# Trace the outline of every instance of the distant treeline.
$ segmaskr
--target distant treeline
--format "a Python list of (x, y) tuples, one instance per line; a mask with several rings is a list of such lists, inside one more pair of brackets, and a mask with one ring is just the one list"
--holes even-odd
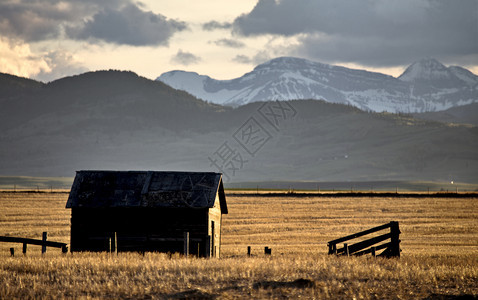
[(22, 191), (26, 190), (37, 191), (42, 191), (56, 189), (70, 189), (73, 181), (73, 177), (41, 177), (19, 176), (0, 176), (0, 189), (7, 190), (17, 190)]
[(232, 189), (257, 190), (263, 191), (266, 190), (284, 190), (293, 192), (296, 191), (311, 191), (332, 192), (336, 191), (351, 192), (372, 192), (376, 191), (409, 192), (467, 192), (478, 191), (478, 184), (447, 182), (406, 181), (362, 181), (332, 182), (292, 181), (266, 181), (262, 182), (239, 182), (225, 183), (225, 189)]

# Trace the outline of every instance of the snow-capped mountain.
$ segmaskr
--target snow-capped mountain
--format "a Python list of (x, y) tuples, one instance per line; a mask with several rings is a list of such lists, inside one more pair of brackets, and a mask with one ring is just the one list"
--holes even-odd
[(434, 59), (425, 59), (414, 63), (407, 68), (402, 75), (398, 77), (400, 80), (414, 84), (419, 84), (428, 85), (438, 89), (443, 88), (453, 88), (466, 87), (476, 85), (478, 81), (478, 77), (469, 71), (463, 68), (455, 66), (448, 68), (436, 60)]
[(478, 102), (478, 76), (461, 67), (446, 67), (434, 59), (427, 59), (419, 61), (413, 64), (398, 78), (378, 73), (313, 62), (305, 59), (286, 57), (280, 57), (259, 65), (252, 71), (239, 78), (228, 80), (217, 80), (207, 76), (185, 71), (173, 71), (164, 73), (156, 79), (177, 89), (184, 90), (198, 98), (219, 104), (237, 106), (257, 101), (278, 100), (313, 99), (322, 99), (330, 102), (348, 104), (355, 106), (363, 110), (397, 112), (420, 112), (444, 110), (456, 106)]

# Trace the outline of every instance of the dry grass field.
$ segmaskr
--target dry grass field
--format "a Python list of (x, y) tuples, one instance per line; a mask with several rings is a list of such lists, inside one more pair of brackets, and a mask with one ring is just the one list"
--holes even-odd
[[(179, 255), (122, 253), (117, 255), (84, 253), (62, 254), (60, 249), (50, 249), (41, 257), (40, 246), (29, 246), (27, 256), (22, 257), (22, 244), (0, 243), (0, 299), (58, 298), (197, 299), (252, 298), (363, 299), (457, 299), (461, 297), (478, 298), (478, 198), (370, 198), (300, 197), (292, 195), (286, 197), (244, 196), (227, 197), (229, 212), (223, 219), (222, 259), (208, 259), (184, 258)], [(64, 209), (68, 193), (0, 193), (0, 235), (40, 238), (43, 231), (47, 231), (49, 240), (69, 243), (69, 228), (70, 210)], [(335, 257), (327, 255), (327, 241), (391, 221), (400, 221), (401, 259), (387, 259), (367, 257)], [(271, 257), (263, 254), (265, 245), (273, 249)], [(252, 247), (252, 257), (246, 257), (247, 245)], [(9, 247), (15, 247), (15, 257), (10, 257)]]

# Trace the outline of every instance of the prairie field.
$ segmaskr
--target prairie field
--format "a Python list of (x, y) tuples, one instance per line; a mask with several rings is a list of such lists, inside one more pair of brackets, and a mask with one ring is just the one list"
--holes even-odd
[[(0, 243), (0, 299), (63, 298), (103, 299), (108, 298), (147, 299), (217, 299), (240, 298), (269, 299), (285, 298), (328, 299), (439, 299), (478, 298), (478, 198), (404, 197), (325, 197), (289, 194), (278, 197), (237, 193), (227, 196), (229, 214), (223, 216), (221, 259), (185, 258), (178, 254), (147, 253), (143, 255), (136, 253), (74, 253), (62, 254), (60, 249), (51, 248), (42, 256), (40, 246), (28, 245), (27, 256), (22, 256), (22, 244)], [(48, 240), (69, 243), (70, 210), (64, 208), (69, 193), (40, 193), (0, 192), (0, 235), (40, 239), (43, 231), (48, 231)], [(355, 257), (337, 257), (327, 255), (327, 241), (390, 222), (399, 221), (402, 257), (390, 259), (369, 256)], [(272, 248), (272, 255), (264, 256), (264, 247)], [(252, 257), (247, 256), (247, 246), (252, 248)], [(10, 249), (15, 248), (15, 256), (11, 258)]]

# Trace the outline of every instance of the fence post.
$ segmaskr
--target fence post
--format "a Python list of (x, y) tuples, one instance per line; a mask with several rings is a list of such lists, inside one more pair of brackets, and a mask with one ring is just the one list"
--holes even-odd
[(247, 256), (250, 257), (251, 255), (251, 246), (248, 246), (247, 249)]
[(13, 258), (14, 256), (14, 248), (10, 248), (10, 253)]
[(23, 246), (22, 251), (23, 255), (26, 255), (27, 251), (27, 243), (23, 243)]
[(344, 254), (347, 256), (349, 256), (350, 252), (349, 254), (349, 248), (347, 243), (344, 243)]
[(46, 247), (47, 248), (45, 243), (47, 239), (47, 232), (43, 232), (42, 235), (42, 253), (43, 255), (46, 251)]
[(114, 241), (113, 245), (114, 247), (114, 251), (117, 255), (118, 253), (118, 249), (117, 236), (117, 232), (114, 232)]
[(108, 239), (109, 243), (108, 248), (109, 253), (117, 253), (117, 235), (115, 231), (113, 234), (109, 234), (111, 235)]
[(336, 244), (329, 244), (329, 250), (328, 254), (330, 255), (333, 254), (337, 254), (337, 251)]
[(399, 227), (399, 223), (395, 221), (391, 221), (393, 222), (390, 222), (391, 238), (390, 256), (393, 256), (400, 257), (400, 249), (399, 242), (400, 244), (399, 236), (400, 232)]
[(371, 247), (371, 253), (373, 257), (376, 257), (376, 247)]
[(185, 257), (188, 257), (189, 253), (189, 232), (184, 232), (184, 250), (183, 252)]

